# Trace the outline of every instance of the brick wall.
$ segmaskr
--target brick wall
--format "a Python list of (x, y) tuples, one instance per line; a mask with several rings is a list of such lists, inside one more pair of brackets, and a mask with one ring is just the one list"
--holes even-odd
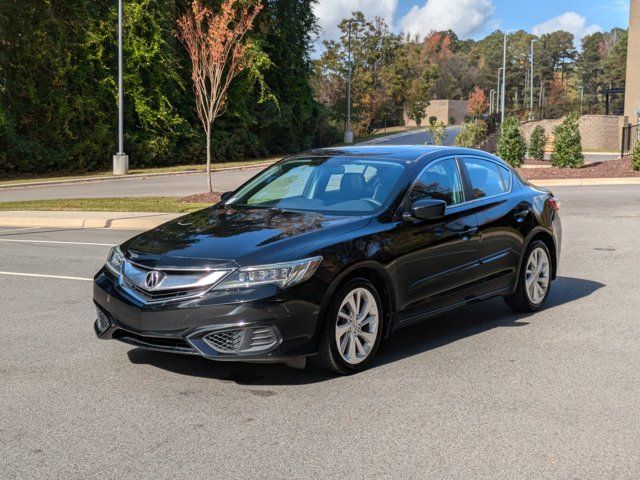
[[(465, 100), (431, 100), (429, 105), (426, 110), (424, 119), (422, 121), (422, 125), (427, 125), (429, 122), (429, 117), (433, 116), (437, 117), (437, 121), (441, 121), (447, 126), (451, 117), (455, 118), (455, 123), (460, 124), (463, 122), (468, 110), (468, 102)], [(416, 122), (405, 113), (404, 118), (406, 126), (416, 126)]]
[[(627, 117), (608, 115), (584, 115), (580, 117), (580, 125), (579, 125), (583, 149), (587, 151), (606, 151), (617, 152), (620, 150), (622, 138), (622, 128), (627, 122)], [(531, 133), (536, 125), (542, 125), (548, 138), (547, 151), (552, 151), (553, 133), (553, 129), (561, 123), (563, 119), (549, 119), (540, 121), (523, 123), (521, 127), (527, 142), (529, 141)]]

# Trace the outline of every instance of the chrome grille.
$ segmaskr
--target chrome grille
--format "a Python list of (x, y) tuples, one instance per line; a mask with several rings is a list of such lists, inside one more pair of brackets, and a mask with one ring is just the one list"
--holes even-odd
[(205, 336), (204, 339), (209, 345), (217, 351), (223, 353), (236, 353), (240, 348), (244, 335), (244, 329), (233, 329), (217, 332), (215, 332)]

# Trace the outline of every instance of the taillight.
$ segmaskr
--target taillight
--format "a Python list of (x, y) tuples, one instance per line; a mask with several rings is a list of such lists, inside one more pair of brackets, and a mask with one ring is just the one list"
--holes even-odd
[(556, 197), (551, 197), (548, 201), (549, 203), (555, 211), (558, 211), (560, 207), (560, 203)]

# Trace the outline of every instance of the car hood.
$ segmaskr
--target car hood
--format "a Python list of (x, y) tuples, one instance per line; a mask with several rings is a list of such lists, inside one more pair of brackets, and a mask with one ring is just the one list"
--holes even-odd
[(126, 257), (140, 264), (155, 268), (219, 268), (273, 263), (300, 259), (314, 254), (325, 245), (337, 243), (345, 235), (368, 224), (372, 216), (329, 216), (313, 212), (300, 212), (265, 209), (210, 207), (169, 222), (135, 237), (121, 246)]

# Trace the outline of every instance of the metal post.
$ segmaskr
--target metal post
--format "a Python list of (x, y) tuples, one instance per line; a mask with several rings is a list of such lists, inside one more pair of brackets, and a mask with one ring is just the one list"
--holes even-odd
[(344, 135), (344, 143), (349, 144), (353, 143), (353, 133), (351, 130), (351, 77), (352, 73), (351, 50), (351, 36), (352, 20), (349, 20), (348, 27), (348, 76), (347, 80), (346, 117), (346, 127)]
[(501, 124), (505, 123), (504, 122), (505, 106), (505, 100), (506, 78), (506, 60), (507, 38), (508, 32), (505, 32), (504, 36), (503, 47), (503, 57), (502, 78), (502, 82), (501, 99), (500, 97), (501, 105)]
[(584, 88), (583, 86), (579, 86), (578, 88), (580, 91), (580, 112), (581, 116), (583, 112), (583, 102), (584, 92)]
[(118, 0), (118, 152), (113, 158), (113, 175), (126, 175), (128, 172), (128, 157), (124, 152), (124, 128), (123, 123), (124, 101), (123, 78), (123, 64), (122, 41), (122, 0)]
[(496, 113), (500, 113), (500, 97), (501, 77), (501, 73), (503, 70), (503, 68), (499, 68), (498, 71), (498, 77), (496, 95)]
[(495, 91), (496, 90), (492, 89), (490, 91), (490, 112), (489, 110), (490, 115), (494, 113), (494, 103)]
[(534, 95), (534, 43), (537, 42), (537, 39), (532, 39), (531, 43), (530, 62), (531, 63), (530, 67), (530, 120), (533, 120), (533, 105), (534, 99), (533, 101)]

